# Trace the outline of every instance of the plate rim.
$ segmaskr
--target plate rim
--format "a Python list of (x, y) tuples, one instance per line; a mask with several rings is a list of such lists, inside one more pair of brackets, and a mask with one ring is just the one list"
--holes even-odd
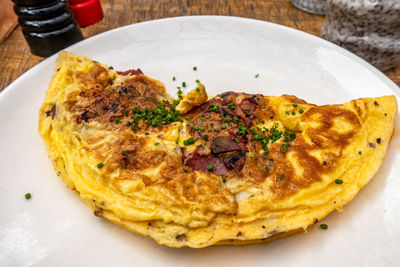
[[(291, 28), (286, 26), (259, 20), (228, 16), (188, 16), (186, 17), (179, 17), (159, 19), (128, 25), (110, 30), (93, 36), (86, 39), (65, 49), (65, 50), (69, 51), (78, 45), (78, 49), (93, 45), (98, 40), (100, 40), (109, 34), (117, 34), (132, 30), (124, 28), (135, 27), (141, 24), (158, 23), (163, 20), (167, 20), (169, 21), (173, 19), (184, 20), (188, 17), (211, 17), (213, 18), (218, 17), (213, 23), (219, 21), (220, 17), (223, 17), (222, 21), (229, 23), (233, 23), (243, 21), (250, 21), (250, 25), (254, 25), (253, 22), (265, 24), (263, 25), (267, 29), (272, 26), (272, 30), (285, 28), (282, 34), (285, 35), (297, 34), (302, 38), (298, 41), (304, 41), (311, 40), (316, 46), (324, 46), (328, 48), (335, 46), (334, 50), (344, 56), (342, 63), (346, 65), (345, 59), (351, 60), (351, 64), (361, 65), (360, 67), (356, 66), (355, 67), (363, 69), (363, 65), (365, 71), (369, 71), (370, 75), (383, 83), (382, 87), (390, 90), (399, 99), (398, 87), (395, 83), (382, 73), (367, 62), (357, 56), (346, 50), (317, 36)], [(36, 80), (43, 70), (47, 72), (51, 69), (55, 69), (54, 63), (57, 56), (57, 52), (56, 54), (46, 59), (29, 69), (4, 89), (0, 94), (0, 107), (7, 102), (2, 100), (10, 99), (4, 96), (11, 91), (11, 95), (7, 96), (13, 98), (13, 94), (22, 94), (31, 88), (21, 88), (17, 89), (13, 87), (21, 87), (21, 83), (23, 84), (27, 82), (26, 79), (29, 81)], [(41, 90), (40, 92), (45, 93), (48, 87), (42, 88), (37, 88), (37, 85), (35, 90)], [(157, 252), (159, 245), (153, 241), (155, 240), (150, 240), (154, 246), (157, 246)], [(76, 199), (79, 203), (84, 204), (79, 198)], [(62, 183), (63, 187), (65, 185), (59, 178), (57, 181)], [(317, 42), (310, 39), (309, 38), (317, 38)], [(261, 33), (264, 31), (262, 26), (259, 32)], [(326, 41), (328, 44), (321, 43), (321, 41)], [(72, 190), (67, 193), (73, 194)], [(333, 216), (332, 212), (329, 216)], [(50, 79), (52, 77), (46, 77)], [(120, 229), (119, 225), (117, 228)], [(181, 266), (180, 264), (176, 266)]]

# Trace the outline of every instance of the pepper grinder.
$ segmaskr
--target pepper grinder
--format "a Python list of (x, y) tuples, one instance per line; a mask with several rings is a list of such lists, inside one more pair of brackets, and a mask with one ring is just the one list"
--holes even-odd
[(79, 41), (83, 40), (83, 36), (80, 29), (66, 0), (13, 0), (14, 4), (14, 10), (18, 17), (18, 22), (22, 29), (23, 34), (30, 48), (32, 54), (44, 57), (49, 56)]

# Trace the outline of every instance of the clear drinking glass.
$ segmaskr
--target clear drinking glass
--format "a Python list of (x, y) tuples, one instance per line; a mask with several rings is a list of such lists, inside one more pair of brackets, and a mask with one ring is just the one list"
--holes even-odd
[(325, 15), (326, 13), (326, 9), (327, 5), (326, 4), (326, 0), (291, 0), (292, 5), (306, 12), (319, 15)]

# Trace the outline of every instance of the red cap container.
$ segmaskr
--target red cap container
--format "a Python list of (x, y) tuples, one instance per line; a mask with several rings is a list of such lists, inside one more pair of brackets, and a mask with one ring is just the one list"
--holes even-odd
[(103, 13), (101, 5), (99, 0), (69, 0), (69, 5), (72, 10), (74, 14), (75, 19), (76, 19), (81, 27), (83, 27), (91, 25), (102, 19), (103, 15)]

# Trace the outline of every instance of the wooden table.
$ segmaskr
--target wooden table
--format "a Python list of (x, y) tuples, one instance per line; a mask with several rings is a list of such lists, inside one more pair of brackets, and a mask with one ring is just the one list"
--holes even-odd
[[(118, 27), (144, 21), (162, 18), (178, 16), (199, 15), (225, 15), (252, 18), (271, 22), (287, 26), (316, 35), (319, 35), (319, 30), (323, 22), (324, 17), (316, 15), (311, 15), (297, 9), (292, 6), (289, 0), (172, 0), (142, 0), (138, 1), (124, 0), (101, 0), (104, 13), (104, 18), (99, 22), (82, 30), (85, 38)], [(26, 71), (44, 59), (31, 54), (29, 48), (24, 39), (19, 25), (6, 40), (0, 44), (0, 91)], [(395, 68), (384, 73), (400, 87), (400, 67)]]

